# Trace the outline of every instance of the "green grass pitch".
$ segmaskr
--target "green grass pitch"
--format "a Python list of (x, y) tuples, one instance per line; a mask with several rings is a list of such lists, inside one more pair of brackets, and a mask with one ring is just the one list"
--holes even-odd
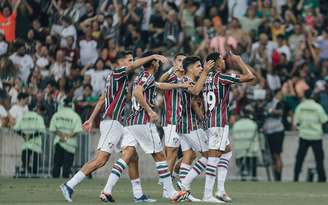
[[(249, 182), (229, 181), (226, 185), (227, 190), (233, 199), (233, 205), (322, 205), (328, 205), (328, 183), (281, 183), (259, 182)], [(24, 179), (0, 178), (0, 204), (7, 205), (15, 204), (16, 205), (30, 205), (47, 204), (56, 205), (67, 204), (64, 200), (59, 189), (59, 185), (65, 180), (61, 179)], [(78, 186), (73, 198), (74, 202), (72, 204), (84, 205), (97, 204), (104, 204), (98, 200), (98, 196), (105, 183), (105, 179), (93, 179), (91, 180), (86, 180)], [(116, 205), (123, 205), (133, 204), (132, 199), (132, 192), (130, 182), (126, 179), (122, 179), (115, 188), (113, 195), (116, 200)], [(156, 180), (143, 180), (142, 185), (146, 194), (159, 200), (154, 204), (172, 204), (161, 198), (161, 189)], [(193, 196), (200, 198), (203, 192), (204, 180), (199, 179), (192, 184)], [(203, 203), (192, 203), (195, 204), (205, 204)], [(186, 202), (182, 204), (191, 204)]]

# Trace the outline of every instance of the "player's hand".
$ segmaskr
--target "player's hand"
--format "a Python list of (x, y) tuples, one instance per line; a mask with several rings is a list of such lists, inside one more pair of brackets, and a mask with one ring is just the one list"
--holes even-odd
[(148, 111), (148, 113), (150, 120), (151, 123), (156, 123), (158, 119), (158, 117), (157, 113), (152, 110)]
[(87, 132), (91, 132), (93, 125), (93, 120), (88, 119), (90, 120), (85, 121), (82, 126), (82, 129)]
[(165, 56), (156, 54), (154, 55), (153, 56), (154, 59), (159, 61), (164, 64), (168, 63), (169, 61)]
[(215, 63), (213, 60), (209, 60), (211, 61), (207, 61), (204, 66), (204, 71), (207, 72), (208, 72), (214, 67)]
[(241, 57), (238, 55), (234, 55), (234, 54), (230, 56), (230, 60), (233, 62), (234, 62), (238, 63), (242, 61)]

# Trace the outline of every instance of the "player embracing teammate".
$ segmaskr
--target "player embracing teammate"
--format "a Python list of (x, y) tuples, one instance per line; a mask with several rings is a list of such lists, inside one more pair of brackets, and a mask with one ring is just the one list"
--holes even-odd
[[(135, 202), (155, 202), (143, 194), (139, 177), (138, 163), (135, 158), (136, 154), (135, 146), (139, 145), (145, 153), (152, 155), (159, 178), (160, 183), (163, 187), (163, 196), (174, 202), (179, 202), (187, 199), (191, 201), (201, 201), (190, 195), (190, 185), (194, 179), (202, 173), (206, 173), (203, 201), (218, 203), (231, 201), (224, 189), (224, 183), (227, 173), (228, 164), (232, 154), (228, 134), (228, 103), (231, 84), (251, 81), (255, 78), (249, 67), (243, 62), (239, 56), (229, 55), (230, 60), (242, 70), (242, 74), (225, 74), (225, 61), (219, 53), (212, 53), (208, 55), (203, 67), (200, 58), (193, 56), (187, 57), (183, 54), (176, 54), (174, 61), (174, 66), (159, 79), (167, 83), (156, 82), (154, 77), (160, 67), (160, 63), (166, 63), (167, 59), (148, 50), (140, 59), (134, 62), (131, 53), (125, 52), (117, 56), (118, 69), (113, 70), (108, 79), (106, 90), (105, 94), (99, 100), (96, 107), (89, 120), (84, 123), (84, 129), (90, 131), (92, 123), (104, 104), (105, 110), (100, 128), (101, 134), (96, 159), (89, 162), (71, 179), (61, 186), (62, 191), (66, 200), (71, 201), (74, 188), (79, 183), (88, 175), (105, 164), (116, 147), (122, 150), (122, 157), (114, 164), (106, 185), (100, 196), (104, 202), (114, 202), (111, 192), (125, 169), (129, 167), (129, 172), (131, 180)], [(164, 150), (158, 133), (155, 124), (159, 122), (159, 116), (154, 110), (156, 106), (156, 94), (158, 90), (164, 90), (164, 111), (161, 118), (165, 136), (164, 141), (165, 146)], [(177, 184), (182, 191), (176, 191), (173, 185), (171, 177), (179, 145), (183, 152), (183, 156), (179, 174), (181, 182)], [(128, 90), (128, 73), (142, 65), (142, 69), (132, 83), (132, 89)], [(128, 92), (131, 92), (131, 114), (124, 114), (127, 103)], [(216, 177), (218, 181), (218, 191), (215, 198), (212, 194)], [(192, 166), (193, 158), (195, 152), (199, 152), (201, 156)]]

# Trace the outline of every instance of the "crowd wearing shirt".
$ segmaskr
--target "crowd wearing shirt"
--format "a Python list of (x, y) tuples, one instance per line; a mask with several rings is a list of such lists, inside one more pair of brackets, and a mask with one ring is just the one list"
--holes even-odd
[[(328, 8), (328, 2), (323, 0), (154, 0), (56, 0), (48, 1), (32, 0), (0, 1), (0, 81), (1, 97), (7, 97), (1, 100), (0, 115), (3, 122), (7, 116), (16, 118), (28, 109), (19, 105), (18, 93), (25, 93), (28, 97), (27, 105), (31, 111), (40, 105), (46, 107), (43, 116), (47, 127), (51, 118), (66, 98), (72, 98), (76, 108), (85, 112), (78, 112), (83, 120), (87, 119), (98, 97), (104, 90), (108, 73), (117, 66), (114, 60), (117, 52), (130, 49), (138, 59), (146, 51), (151, 50), (171, 58), (180, 51), (188, 55), (196, 55), (205, 58), (208, 53), (217, 51), (224, 55), (229, 50), (238, 55), (255, 69), (258, 81), (252, 84), (233, 86), (230, 96), (230, 123), (234, 123), (234, 116), (239, 116), (245, 106), (252, 104), (255, 118), (263, 123), (266, 116), (259, 115), (258, 109), (265, 108), (270, 101), (268, 96), (273, 96), (278, 92), (282, 93), (283, 114), (281, 118), (285, 130), (292, 130), (294, 110), (301, 101), (304, 91), (310, 88), (313, 92), (312, 96), (328, 113), (328, 20), (326, 15)], [(228, 72), (240, 72), (232, 66), (228, 65)], [(5, 127), (13, 123), (0, 123)], [(170, 67), (162, 67), (163, 72)], [(10, 102), (5, 102), (8, 97)]]

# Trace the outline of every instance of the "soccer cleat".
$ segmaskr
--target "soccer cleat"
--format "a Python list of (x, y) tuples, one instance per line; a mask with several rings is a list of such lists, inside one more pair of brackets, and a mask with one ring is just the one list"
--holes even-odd
[(99, 195), (100, 200), (107, 203), (111, 203), (115, 202), (115, 201), (111, 194), (107, 194), (103, 192), (101, 192), (100, 197)]
[(204, 197), (202, 201), (204, 202), (211, 203), (225, 203), (225, 202), (218, 199), (213, 196), (209, 197), (204, 198), (206, 197)]
[(139, 198), (134, 198), (134, 202), (137, 203), (141, 202), (145, 202), (152, 203), (157, 201), (154, 199), (149, 198), (145, 195), (143, 195)]
[(186, 185), (184, 185), (181, 181), (177, 181), (176, 184), (178, 189), (182, 191), (190, 191), (190, 187)]
[(190, 193), (186, 191), (179, 191), (176, 193), (176, 197), (175, 195), (172, 199), (171, 197), (171, 202), (176, 203), (188, 200), (188, 197)]
[(66, 200), (66, 201), (71, 202), (72, 202), (72, 196), (74, 192), (75, 191), (71, 188), (65, 183), (61, 185), (60, 184), (60, 188), (64, 197)]
[(220, 200), (228, 203), (232, 202), (232, 200), (228, 195), (226, 192), (220, 192), (222, 193), (216, 192), (215, 197)]
[(163, 198), (170, 199), (170, 197), (167, 191), (165, 190), (163, 190), (162, 197)]
[(200, 202), (203, 200), (193, 197), (190, 193), (189, 196), (187, 198), (189, 202)]

